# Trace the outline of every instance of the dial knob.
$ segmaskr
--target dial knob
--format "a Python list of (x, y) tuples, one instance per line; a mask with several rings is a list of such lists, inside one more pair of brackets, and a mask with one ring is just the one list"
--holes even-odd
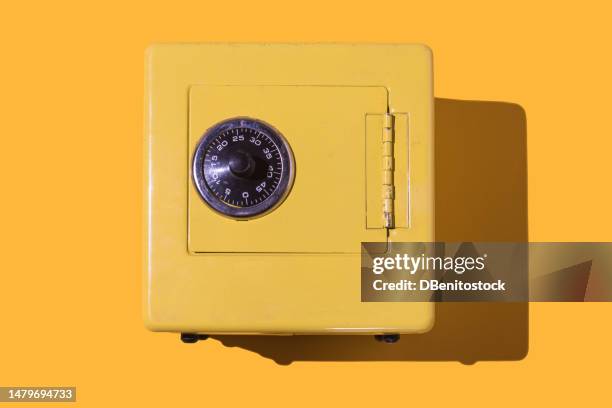
[(234, 175), (239, 177), (248, 178), (252, 176), (254, 172), (255, 168), (255, 162), (253, 158), (250, 154), (238, 151), (231, 154), (229, 158), (229, 167), (231, 171)]
[(233, 118), (218, 123), (204, 133), (195, 150), (192, 169), (194, 183), (198, 192), (206, 204), (221, 214), (234, 218), (245, 219), (261, 216), (273, 210), (285, 199), (291, 188), (295, 170), (293, 155), (290, 146), (281, 133), (270, 125), (258, 119), (246, 118)]

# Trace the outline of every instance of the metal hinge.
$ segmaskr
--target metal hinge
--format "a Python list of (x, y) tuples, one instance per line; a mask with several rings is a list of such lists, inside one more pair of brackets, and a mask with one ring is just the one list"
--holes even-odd
[(395, 197), (393, 172), (394, 174), (394, 159), (393, 155), (394, 135), (394, 118), (392, 114), (388, 113), (383, 115), (383, 121), (382, 144), (383, 142), (382, 157), (382, 191), (384, 227), (390, 229), (394, 228), (395, 224), (394, 219), (394, 199)]

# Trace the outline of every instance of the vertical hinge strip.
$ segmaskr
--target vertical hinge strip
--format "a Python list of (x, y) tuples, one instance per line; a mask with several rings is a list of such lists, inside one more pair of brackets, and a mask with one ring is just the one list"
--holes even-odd
[(385, 228), (394, 228), (394, 182), (393, 178), (394, 166), (393, 148), (394, 136), (394, 118), (392, 114), (388, 113), (383, 115), (383, 124), (382, 141), (383, 145), (382, 170), (382, 184), (383, 216)]

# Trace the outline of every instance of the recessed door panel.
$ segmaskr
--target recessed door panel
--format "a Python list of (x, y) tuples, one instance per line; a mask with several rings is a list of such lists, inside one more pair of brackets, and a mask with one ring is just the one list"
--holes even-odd
[[(366, 114), (384, 113), (387, 108), (387, 90), (383, 87), (195, 85), (191, 87), (189, 99), (189, 149), (190, 165), (188, 223), (188, 245), (191, 253), (237, 252), (338, 253), (358, 253), (361, 241), (386, 241), (385, 228), (367, 228), (366, 215), (367, 194), (380, 195), (379, 191), (366, 192)], [(282, 152), (282, 141), (286, 142), (289, 153), (281, 160), (275, 148)], [(274, 173), (282, 168), (284, 176), (279, 183)], [(208, 181), (202, 166), (207, 166)], [(212, 205), (214, 200), (222, 202), (219, 206)], [(198, 163), (198, 148), (202, 158)], [(278, 197), (270, 198), (276, 192)]]

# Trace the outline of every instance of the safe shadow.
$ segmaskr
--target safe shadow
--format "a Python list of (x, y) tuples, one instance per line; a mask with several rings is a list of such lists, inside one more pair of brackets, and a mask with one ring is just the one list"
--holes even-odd
[[(527, 242), (527, 181), (526, 114), (520, 105), (500, 102), (451, 100), (435, 98), (435, 235), (438, 242)], [(371, 336), (213, 336), (226, 346), (243, 348), (255, 352), (280, 364), (289, 364), (294, 361), (459, 361), (466, 364), (489, 360), (521, 360), (528, 353), (528, 303), (457, 303), (436, 303), (435, 326), (425, 334), (403, 335), (396, 344), (379, 343)]]

